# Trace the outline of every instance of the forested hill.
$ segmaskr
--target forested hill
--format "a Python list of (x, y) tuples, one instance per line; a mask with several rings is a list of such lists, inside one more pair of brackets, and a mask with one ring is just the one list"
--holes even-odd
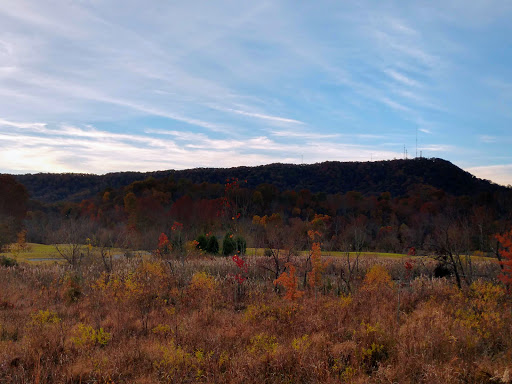
[(25, 185), (32, 199), (48, 203), (62, 201), (78, 201), (92, 197), (110, 187), (116, 189), (151, 177), (158, 179), (173, 177), (175, 181), (186, 179), (193, 183), (217, 183), (224, 184), (227, 178), (235, 177), (241, 180), (247, 180), (247, 187), (252, 188), (264, 183), (273, 185), (281, 190), (298, 190), (307, 189), (313, 192), (336, 193), (345, 193), (349, 191), (357, 191), (367, 195), (388, 192), (393, 196), (404, 196), (410, 187), (416, 184), (427, 184), (453, 195), (476, 195), (486, 191), (492, 193), (506, 188), (475, 177), (446, 160), (435, 158), (415, 158), (417, 159), (368, 162), (327, 162), (305, 165), (281, 164), (280, 163), (251, 167), (221, 168), (202, 168), (183, 170), (173, 170), (141, 173), (137, 172), (121, 172), (102, 175), (82, 174), (54, 174), (46, 173), (19, 175), (15, 176), (18, 181)]

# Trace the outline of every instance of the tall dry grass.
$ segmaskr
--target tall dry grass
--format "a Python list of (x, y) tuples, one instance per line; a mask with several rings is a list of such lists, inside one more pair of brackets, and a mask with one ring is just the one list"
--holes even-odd
[[(76, 272), (62, 266), (22, 266), (0, 269), (0, 382), (11, 383), (332, 383), (510, 383), (509, 373), (512, 368), (512, 306), (509, 298), (495, 280), (495, 266), (481, 262), (477, 267), (481, 278), (460, 291), (450, 280), (432, 278), (433, 264), (415, 259), (412, 268), (405, 270), (403, 260), (363, 260), (350, 296), (342, 281), (343, 260), (332, 259), (324, 272), (321, 285), (315, 288), (299, 287), (306, 295), (294, 301), (285, 300), (282, 292), (276, 293), (272, 275), (265, 267), (265, 257), (254, 257), (247, 260), (248, 270), (241, 288), (233, 276), (240, 272), (230, 258), (200, 259), (168, 262), (151, 258), (116, 261), (111, 274), (102, 273), (101, 264), (91, 263)], [(306, 265), (304, 258), (294, 258), (299, 277)]]

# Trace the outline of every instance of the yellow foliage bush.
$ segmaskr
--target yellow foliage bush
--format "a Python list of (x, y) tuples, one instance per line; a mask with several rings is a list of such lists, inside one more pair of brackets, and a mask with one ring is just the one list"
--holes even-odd
[(267, 354), (271, 354), (275, 352), (278, 346), (275, 336), (271, 336), (265, 333), (261, 333), (256, 335), (250, 339), (250, 344), (248, 347), (248, 351), (254, 354), (263, 355)]
[(193, 291), (206, 292), (211, 291), (215, 289), (216, 285), (214, 277), (210, 275), (206, 272), (196, 272), (192, 277), (191, 281), (189, 285), (189, 290)]
[(382, 287), (392, 287), (393, 283), (390, 275), (384, 266), (376, 264), (367, 273), (364, 278), (363, 283), (362, 290), (369, 290), (373, 291)]
[(77, 347), (84, 348), (91, 347), (97, 345), (102, 346), (106, 346), (112, 338), (110, 333), (104, 331), (102, 327), (96, 330), (92, 327), (79, 323), (77, 328), (75, 332), (75, 336), (71, 338), (71, 342)]
[(297, 338), (294, 338), (292, 342), (292, 349), (297, 352), (301, 353), (305, 353), (309, 348), (311, 346), (311, 342), (308, 334), (306, 334), (301, 337)]
[(38, 326), (50, 324), (56, 324), (60, 322), (62, 320), (58, 317), (57, 313), (49, 310), (40, 310), (37, 312), (32, 314), (31, 316), (31, 320), (33, 325), (38, 325)]
[(172, 331), (170, 326), (166, 324), (159, 324), (151, 330), (153, 334), (159, 335), (162, 336), (166, 336), (172, 334)]
[[(502, 304), (506, 295), (506, 291), (501, 287), (488, 282), (476, 281), (471, 285), (467, 296), (464, 300), (463, 305), (455, 311), (455, 323), (476, 332), (479, 337), (486, 339), (497, 336), (501, 333), (504, 322), (503, 313), (501, 309)], [(477, 341), (473, 340), (470, 344), (475, 345)]]
[(173, 340), (168, 344), (160, 347), (160, 358), (154, 363), (154, 367), (164, 376), (174, 379), (179, 376), (181, 381), (182, 380), (187, 377), (193, 376), (196, 382), (204, 376), (205, 371), (205, 367), (209, 362), (213, 356), (213, 352), (205, 353), (203, 350), (199, 349), (192, 353), (187, 352), (180, 346), (175, 344)]
[(249, 322), (260, 322), (264, 320), (287, 322), (293, 321), (294, 318), (301, 309), (301, 307), (295, 303), (291, 303), (268, 305), (264, 303), (259, 304), (249, 304), (244, 314), (244, 321)]

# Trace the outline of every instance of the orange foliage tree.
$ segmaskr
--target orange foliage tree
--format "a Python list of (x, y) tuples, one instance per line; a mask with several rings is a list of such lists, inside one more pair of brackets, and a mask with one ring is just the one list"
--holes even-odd
[[(312, 269), (307, 276), (307, 281), (309, 288), (313, 289), (320, 285), (322, 278), (322, 274), (327, 266), (327, 263), (322, 262), (321, 257), (321, 251), (320, 242), (314, 242), (313, 242), (310, 256)], [(320, 232), (311, 230), (307, 232), (309, 237), (313, 241), (314, 241), (316, 236), (320, 236)]]
[(286, 263), (285, 265), (289, 272), (284, 272), (280, 275), (278, 279), (274, 280), (274, 285), (280, 285), (284, 287), (286, 291), (285, 295), (285, 299), (292, 301), (301, 297), (304, 295), (304, 291), (298, 290), (298, 278), (295, 273), (296, 273), (296, 269), (294, 265), (290, 263)]
[(169, 255), (171, 250), (172, 250), (172, 245), (169, 240), (167, 235), (165, 233), (161, 233), (158, 240), (158, 246), (156, 251), (155, 252), (157, 256), (164, 257)]
[(498, 253), (499, 255), (499, 262), (502, 269), (501, 273), (498, 277), (505, 285), (507, 287), (507, 291), (511, 294), (512, 276), (512, 230), (501, 235), (497, 233), (496, 238), (501, 245), (501, 248)]

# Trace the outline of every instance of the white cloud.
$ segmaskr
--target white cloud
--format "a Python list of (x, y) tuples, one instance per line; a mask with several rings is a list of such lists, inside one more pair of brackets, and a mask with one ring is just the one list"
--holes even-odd
[(418, 150), (433, 152), (447, 152), (454, 151), (455, 147), (451, 145), (443, 144), (430, 144), (432, 145), (427, 145), (419, 147), (418, 146)]
[[(496, 66), (492, 48), (472, 37), (482, 35), (481, 41), (492, 41), (496, 33), (508, 32), (508, 24), (501, 30), (492, 23), (508, 20), (511, 8), (502, 0), (445, 3), (437, 1), (419, 6), (399, 3), (341, 2), (334, 4), (299, 3), (291, 1), (254, 3), (218, 1), (165, 2), (150, 0), (145, 3), (143, 12), (136, 1), (50, 1), (19, 0), (0, 3), (0, 133), (4, 141), (0, 146), (24, 170), (31, 164), (54, 170), (91, 168), (101, 172), (104, 167), (185, 167), (214, 164), (280, 161), (299, 158), (302, 153), (312, 161), (339, 159), (388, 158), (401, 157), (392, 151), (379, 151), (385, 136), (400, 146), (414, 142), (414, 126), (432, 138), (431, 142), (457, 143), (457, 147), (466, 147), (465, 156), (472, 156), (474, 132), (481, 133), (480, 142), (495, 142), (492, 155), (509, 155), (504, 145), (510, 122), (510, 83), (506, 57)], [(420, 149), (440, 153), (454, 149), (451, 145), (431, 145)], [(452, 34), (452, 23), (464, 27), (465, 34)], [(485, 131), (476, 131), (475, 124), (490, 121)], [(493, 73), (493, 79), (479, 79), (483, 73)], [(41, 156), (40, 163), (29, 153), (29, 149)], [(95, 152), (110, 162), (93, 158)], [(9, 163), (4, 155), (1, 166)]]
[(479, 140), (484, 143), (495, 143), (497, 141), (497, 137), (488, 135), (481, 135), (480, 137), (479, 135)]
[(298, 138), (306, 140), (313, 140), (330, 139), (340, 137), (340, 134), (325, 134), (313, 132), (307, 132), (296, 130), (270, 130), (270, 134), (274, 136), (281, 137)]
[(44, 123), (36, 123), (16, 122), (7, 120), (0, 118), (0, 126), (17, 128), (26, 129), (30, 129), (38, 131), (42, 131), (45, 130), (46, 124)]
[(273, 140), (266, 136), (256, 136), (243, 140), (211, 138), (204, 134), (188, 134), (177, 131), (155, 130), (158, 134), (172, 136), (172, 140), (145, 135), (119, 134), (103, 131), (91, 126), (83, 127), (64, 125), (50, 129), (46, 125), (16, 122), (14, 129), (0, 129), (0, 158), (4, 169), (18, 172), (73, 172), (104, 173), (114, 171), (130, 170), (145, 171), (161, 169), (179, 169), (206, 166), (226, 167), (241, 165), (257, 165), (276, 162), (299, 162), (302, 155), (307, 162), (314, 162), (330, 160), (349, 160), (390, 159), (400, 155), (396, 153), (358, 145), (347, 144), (324, 139), (320, 140), (313, 139), (306, 145), (299, 142), (279, 141)]
[(225, 108), (221, 110), (223, 110), (228, 112), (232, 112), (238, 114), (250, 117), (254, 117), (259, 119), (268, 120), (280, 123), (284, 123), (299, 124), (301, 125), (305, 123), (304, 122), (293, 119), (280, 117), (278, 116), (267, 115), (259, 113), (254, 113), (235, 109)]
[(405, 85), (413, 87), (421, 87), (420, 83), (413, 79), (403, 74), (391, 69), (386, 69), (384, 72), (393, 79)]
[(465, 170), (476, 176), (483, 179), (491, 180), (499, 184), (506, 185), (512, 185), (512, 164), (504, 164), (500, 165), (482, 166), (468, 168)]

